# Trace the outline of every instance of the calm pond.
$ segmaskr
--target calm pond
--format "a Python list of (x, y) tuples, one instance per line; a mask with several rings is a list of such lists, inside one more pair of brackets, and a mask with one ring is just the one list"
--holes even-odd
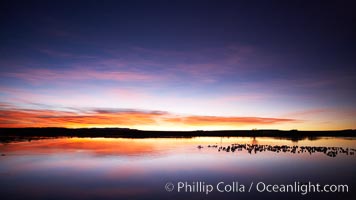
[[(191, 138), (157, 138), (139, 139), (117, 138), (56, 138), (0, 143), (0, 199), (183, 199), (191, 198), (200, 199), (223, 199), (227, 198), (244, 199), (274, 199), (278, 198), (301, 199), (356, 199), (356, 140), (352, 138), (321, 138), (313, 140), (306, 139), (297, 141), (264, 137), (195, 137)], [(321, 191), (315, 191), (316, 184), (320, 184)], [(339, 185), (347, 185), (348, 192)], [(310, 187), (310, 191), (306, 191), (305, 187)], [(330, 186), (323, 190), (325, 185)], [(275, 187), (277, 191), (271, 191)]]

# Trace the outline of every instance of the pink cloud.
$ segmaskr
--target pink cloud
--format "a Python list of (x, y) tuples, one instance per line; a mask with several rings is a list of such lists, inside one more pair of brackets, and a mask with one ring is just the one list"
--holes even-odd
[(330, 116), (335, 117), (338, 119), (355, 118), (356, 116), (356, 110), (355, 108), (351, 108), (345, 107), (346, 108), (341, 107), (337, 108), (333, 107), (335, 108), (320, 108), (301, 110), (302, 111), (289, 112), (281, 116), (284, 117), (299, 117), (297, 118), (305, 117), (303, 118), (310, 117), (314, 117), (318, 115), (321, 116), (325, 117)]
[(299, 117), (303, 117), (312, 115), (316, 115), (321, 113), (330, 112), (330, 110), (326, 109), (309, 109), (307, 110), (306, 110), (294, 112), (287, 113), (285, 116)]
[[(41, 81), (62, 80), (80, 80), (95, 79), (102, 80), (135, 81), (169, 80), (180, 81), (185, 81), (186, 76), (192, 76), (196, 82), (211, 83), (215, 82), (225, 75), (233, 73), (238, 69), (240, 74), (250, 69), (241, 63), (242, 60), (254, 53), (253, 47), (235, 46), (225, 47), (227, 48), (203, 49), (196, 51), (158, 50), (139, 47), (133, 47), (130, 52), (116, 52), (112, 50), (107, 50), (109, 57), (101, 58), (87, 59), (93, 57), (86, 55), (79, 55), (48, 48), (35, 49), (50, 56), (66, 58), (82, 59), (83, 60), (73, 62), (69, 65), (72, 69), (52, 69), (38, 68), (36, 69), (20, 68), (16, 71), (6, 72), (1, 75), (13, 77), (29, 81), (33, 83), (40, 83)], [(153, 66), (156, 70), (160, 70), (160, 76), (151, 74), (147, 66)]]
[(108, 95), (116, 99), (121, 100), (137, 102), (144, 100), (152, 99), (153, 97), (147, 93), (140, 90), (136, 88), (117, 88), (107, 91)]

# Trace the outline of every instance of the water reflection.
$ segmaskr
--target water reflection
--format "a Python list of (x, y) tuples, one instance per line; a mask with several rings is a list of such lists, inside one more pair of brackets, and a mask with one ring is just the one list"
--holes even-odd
[[(210, 184), (214, 184), (221, 181), (230, 182), (235, 181), (246, 184), (252, 181), (263, 181), (271, 183), (290, 183), (295, 181), (306, 182), (310, 181), (322, 183), (337, 183), (348, 184), (355, 188), (356, 173), (355, 172), (356, 160), (354, 156), (350, 156), (356, 148), (356, 140), (345, 138), (324, 138), (317, 140), (302, 140), (297, 142), (288, 140), (271, 138), (230, 137), (199, 137), (195, 138), (152, 138), (140, 139), (118, 138), (67, 138), (45, 139), (18, 142), (0, 143), (0, 162), (0, 179), (1, 199), (152, 199), (177, 199), (230, 198), (249, 199), (254, 198), (273, 199), (278, 198), (301, 199), (300, 194), (279, 194), (275, 195), (254, 193), (234, 194), (228, 193), (212, 193), (207, 196), (201, 193), (179, 193), (175, 191), (169, 193), (164, 190), (166, 182), (189, 181), (204, 181)], [(354, 189), (351, 193), (335, 194), (314, 194), (312, 199), (322, 199), (326, 197), (334, 197), (340, 199), (352, 199), (355, 194)], [(324, 155), (325, 148), (327, 152), (337, 152), (337, 156), (331, 158)], [(339, 173), (332, 173), (336, 168)], [(202, 148), (197, 148), (199, 144)]]
[[(286, 153), (290, 153), (294, 154), (298, 153), (309, 153), (310, 155), (316, 153), (322, 153), (330, 157), (335, 157), (339, 154), (343, 154), (353, 156), (351, 155), (355, 155), (356, 149), (351, 148), (335, 147), (326, 147), (304, 146), (295, 146), (281, 145), (283, 146), (277, 145), (267, 145), (247, 144), (232, 144), (230, 147), (230, 145), (226, 147), (227, 146), (209, 145), (205, 147), (209, 148), (217, 148), (220, 153), (220, 151), (229, 152), (242, 151), (246, 151), (250, 154), (254, 153), (254, 154), (268, 151), (270, 152), (281, 153), (279, 152)], [(204, 146), (200, 145), (196, 148), (200, 149), (204, 148)]]

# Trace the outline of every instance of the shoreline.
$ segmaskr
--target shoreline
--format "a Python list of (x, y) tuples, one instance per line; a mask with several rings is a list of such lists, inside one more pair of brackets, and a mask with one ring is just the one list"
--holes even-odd
[(307, 138), (311, 139), (319, 137), (356, 137), (356, 130), (323, 131), (301, 131), (293, 130), (289, 131), (275, 130), (228, 130), (206, 131), (148, 131), (124, 128), (81, 128), (77, 129), (59, 128), (0, 128), (0, 137), (30, 137), (34, 136), (49, 137), (94, 137), (123, 138), (146, 138), (185, 137), (261, 137), (268, 137), (285, 138), (295, 140)]

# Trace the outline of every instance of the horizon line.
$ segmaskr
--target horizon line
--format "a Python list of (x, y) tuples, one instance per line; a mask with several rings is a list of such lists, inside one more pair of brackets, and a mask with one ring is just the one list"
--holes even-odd
[(299, 132), (311, 132), (326, 131), (324, 132), (331, 131), (356, 131), (356, 129), (351, 129), (353, 128), (347, 129), (337, 129), (311, 130), (288, 129), (226, 129), (206, 130), (201, 129), (189, 130), (155, 130), (143, 129), (139, 129), (124, 127), (77, 127), (79, 128), (73, 127), (0, 127), (0, 129), (63, 129), (74, 130), (78, 130), (83, 129), (81, 130), (88, 129), (120, 129), (124, 130), (143, 131), (164, 132), (206, 132), (227, 131), (252, 131), (250, 132), (257, 131), (272, 131)]

